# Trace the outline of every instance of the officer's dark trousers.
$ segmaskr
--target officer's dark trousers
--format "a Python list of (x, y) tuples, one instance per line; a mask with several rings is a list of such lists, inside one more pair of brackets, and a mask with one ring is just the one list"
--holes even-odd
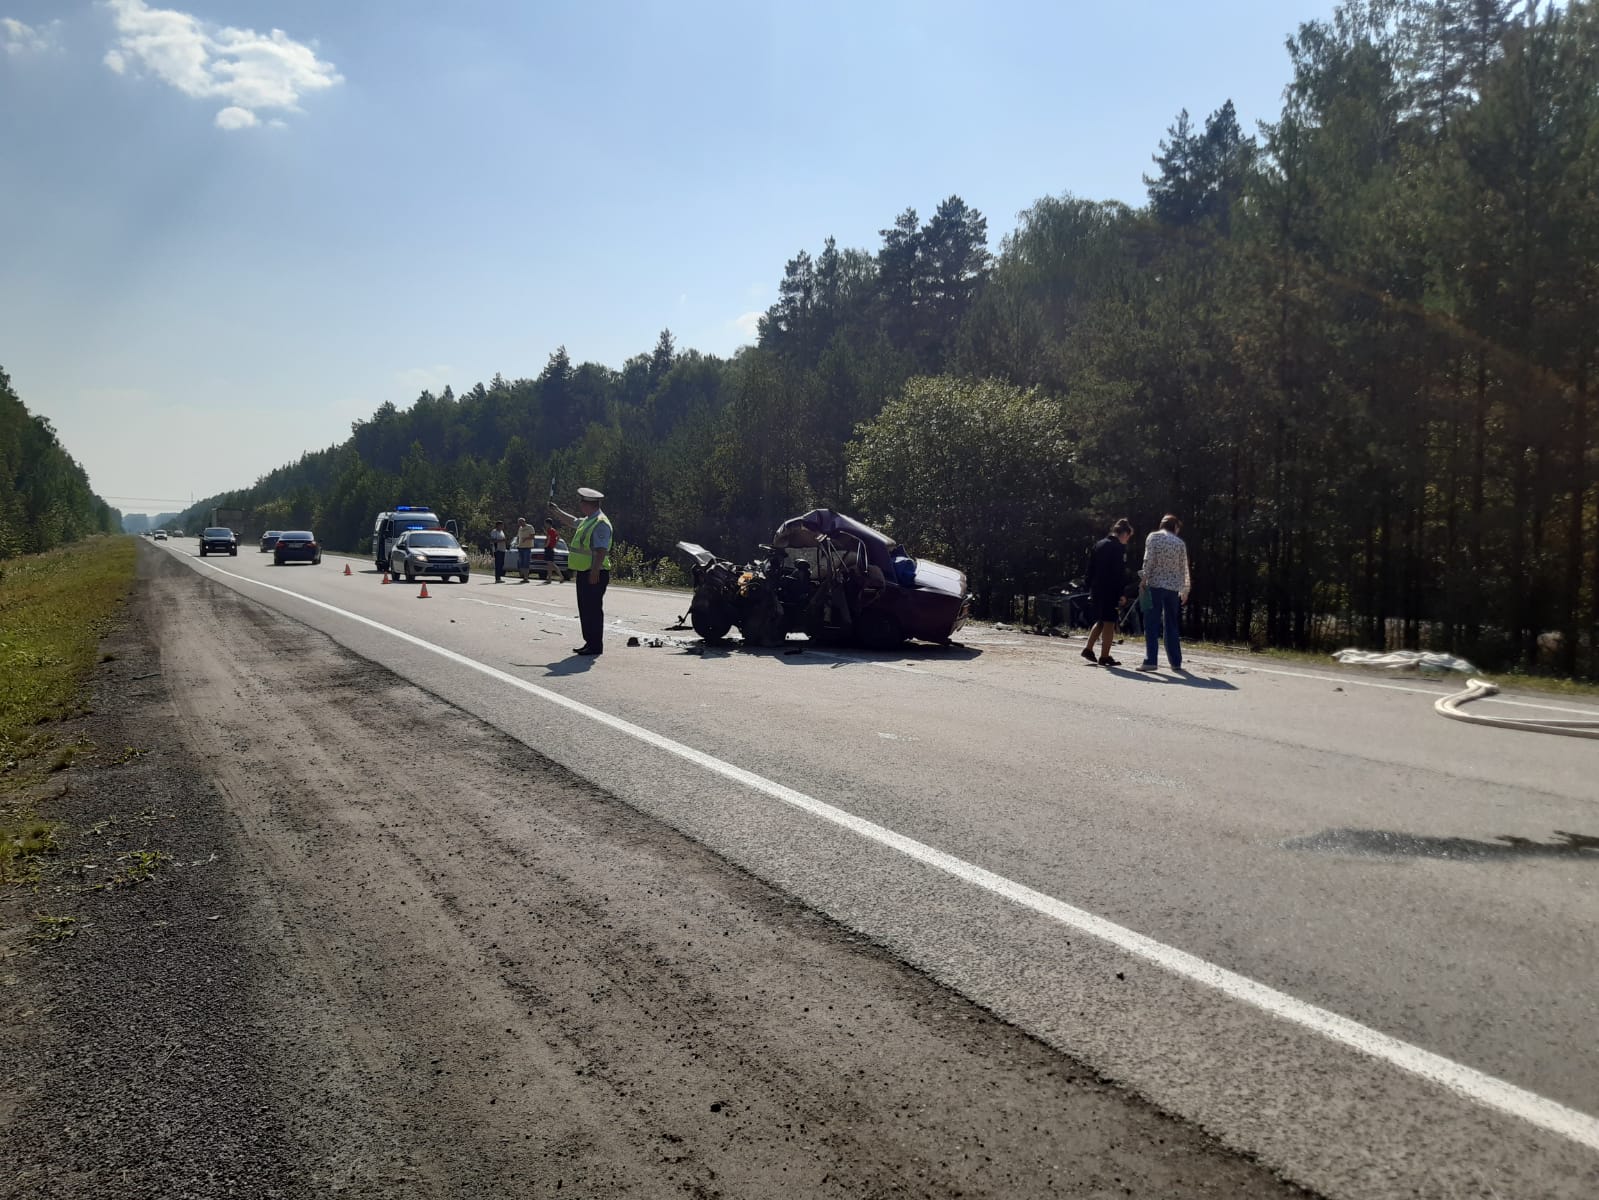
[(493, 551), (494, 575), (496, 581), (503, 579), (505, 572), (505, 567), (506, 551), (497, 549)]
[(598, 584), (590, 582), (590, 571), (577, 572), (575, 576), (579, 617), (584, 646), (596, 650), (602, 649), (604, 625), (603, 598), (609, 582), (610, 574), (609, 570), (601, 570)]

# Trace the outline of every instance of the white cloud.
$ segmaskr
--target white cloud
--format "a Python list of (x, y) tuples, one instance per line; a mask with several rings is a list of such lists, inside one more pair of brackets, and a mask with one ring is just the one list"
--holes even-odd
[(17, 56), (28, 54), (43, 53), (56, 48), (56, 40), (61, 24), (59, 19), (39, 27), (33, 27), (13, 18), (0, 18), (0, 42), (7, 54)]
[(452, 370), (448, 364), (416, 367), (394, 373), (394, 379), (400, 386), (408, 391), (418, 393), (424, 390), (437, 393), (449, 382)]
[(103, 60), (110, 70), (121, 75), (131, 66), (143, 69), (186, 95), (200, 99), (217, 99), (226, 102), (215, 118), (218, 126), (229, 131), (257, 125), (259, 109), (298, 111), (301, 97), (343, 82), (334, 65), (318, 58), (312, 46), (292, 39), (279, 29), (262, 34), (254, 30), (215, 26), (179, 10), (150, 8), (145, 0), (103, 0), (112, 12), (119, 39)]
[(758, 323), (765, 311), (747, 311), (729, 323), (734, 327), (747, 339), (754, 341), (758, 335)]
[(221, 110), (216, 114), (215, 123), (219, 128), (226, 130), (233, 130), (250, 127), (259, 123), (255, 114), (248, 109), (236, 106), (230, 106)]

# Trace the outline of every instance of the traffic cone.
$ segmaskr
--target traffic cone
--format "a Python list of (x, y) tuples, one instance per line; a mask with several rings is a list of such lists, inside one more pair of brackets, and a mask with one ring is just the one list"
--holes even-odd
[(430, 598), (425, 580), (424, 579), (418, 597), (422, 599)]
[(346, 576), (350, 576), (352, 573), (349, 563), (348, 562), (345, 566), (343, 573)]
[(388, 571), (385, 569), (383, 573), (381, 582), (386, 585), (392, 582), (391, 581)]

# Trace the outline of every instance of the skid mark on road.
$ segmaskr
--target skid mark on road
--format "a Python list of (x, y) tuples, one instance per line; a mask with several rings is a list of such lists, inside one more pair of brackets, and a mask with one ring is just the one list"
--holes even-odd
[(1212, 989), (1232, 999), (1443, 1088), (1478, 1105), (1518, 1119), (1594, 1151), (1599, 1151), (1599, 1119), (1280, 991), (1038, 891), (668, 737), (384, 623), (291, 590), (229, 571), (208, 562), (202, 564), (223, 576), (295, 599), (378, 631), (574, 713), (841, 828), (1160, 967), (1171, 974)]

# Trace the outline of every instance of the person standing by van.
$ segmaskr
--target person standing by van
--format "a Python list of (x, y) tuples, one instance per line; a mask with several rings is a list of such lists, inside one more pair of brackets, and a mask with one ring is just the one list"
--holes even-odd
[(547, 517), (543, 552), (544, 568), (544, 584), (550, 584), (552, 580), (559, 581), (560, 576), (557, 570), (556, 553), (560, 537), (559, 530), (553, 517)]
[(1148, 535), (1140, 576), (1142, 593), (1147, 591), (1150, 601), (1146, 616), (1146, 656), (1138, 668), (1141, 672), (1158, 670), (1158, 651), (1163, 632), (1169, 667), (1174, 671), (1182, 671), (1182, 657), (1179, 629), (1182, 605), (1186, 604), (1191, 588), (1191, 578), (1186, 545), (1179, 535), (1183, 523), (1174, 515), (1168, 514), (1161, 519), (1160, 528)]
[(490, 535), (491, 548), (494, 564), (494, 575), (495, 583), (503, 583), (505, 568), (508, 540), (507, 535), (503, 527), (503, 523), (497, 519)]
[(520, 578), (523, 583), (528, 581), (531, 565), (531, 557), (536, 541), (536, 531), (524, 518), (519, 517), (516, 535), (516, 545)]

